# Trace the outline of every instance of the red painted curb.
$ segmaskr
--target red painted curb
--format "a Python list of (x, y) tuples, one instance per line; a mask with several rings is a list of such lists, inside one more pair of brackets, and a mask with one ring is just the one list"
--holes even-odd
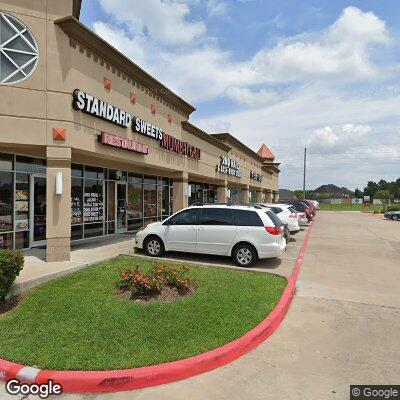
[[(291, 304), (296, 288), (296, 284), (313, 225), (312, 222), (301, 248), (291, 276), (286, 278), (288, 282), (287, 287), (277, 305), (269, 315), (261, 323), (241, 337), (227, 344), (210, 351), (186, 359), (150, 366), (132, 369), (112, 371), (55, 371), (39, 370), (24, 374), (27, 367), (0, 359), (0, 378), (3, 372), (6, 380), (12, 379), (17, 377), (26, 382), (34, 382), (39, 384), (46, 383), (51, 379), (63, 387), (64, 392), (81, 393), (114, 392), (125, 391), (168, 383), (180, 380), (212, 370), (231, 362), (255, 348), (264, 341), (277, 329), (284, 318)], [(27, 374), (28, 378), (24, 378)]]

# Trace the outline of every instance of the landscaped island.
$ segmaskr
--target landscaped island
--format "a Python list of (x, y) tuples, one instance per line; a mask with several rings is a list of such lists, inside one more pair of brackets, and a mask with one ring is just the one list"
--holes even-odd
[[(261, 322), (277, 304), (287, 284), (284, 278), (270, 274), (221, 268), (188, 265), (187, 277), (196, 289), (189, 295), (180, 297), (173, 301), (137, 301), (116, 295), (116, 282), (123, 272), (139, 265), (141, 270), (145, 272), (158, 265), (154, 260), (137, 257), (118, 257), (110, 261), (100, 263), (42, 286), (29, 293), (14, 310), (0, 316), (0, 358), (43, 369), (68, 370), (107, 370), (131, 368), (161, 363), (186, 358), (216, 348), (241, 336)], [(180, 263), (169, 263), (170, 266), (183, 267)]]

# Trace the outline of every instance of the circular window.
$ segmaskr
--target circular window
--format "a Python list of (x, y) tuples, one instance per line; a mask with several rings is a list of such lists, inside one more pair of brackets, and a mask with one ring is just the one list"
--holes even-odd
[(0, 83), (15, 83), (23, 80), (32, 74), (37, 64), (39, 50), (35, 39), (32, 34), (22, 22), (16, 18), (8, 14), (0, 12)]

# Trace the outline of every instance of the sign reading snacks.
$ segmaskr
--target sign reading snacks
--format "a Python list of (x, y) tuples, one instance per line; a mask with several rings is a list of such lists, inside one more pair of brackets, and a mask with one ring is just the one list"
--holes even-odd
[(160, 147), (161, 147), (167, 150), (173, 151), (179, 154), (185, 155), (192, 158), (196, 159), (200, 159), (201, 151), (200, 149), (196, 147), (191, 145), (187, 142), (182, 141), (167, 134), (163, 134), (163, 138), (160, 142)]
[(104, 132), (101, 133), (100, 139), (101, 143), (107, 145), (119, 148), (128, 150), (146, 155), (149, 154), (149, 148), (147, 145), (133, 141), (133, 140), (115, 135)]
[(221, 156), (220, 159), (220, 164), (216, 166), (216, 171), (225, 174), (233, 176), (240, 178), (242, 177), (242, 173), (240, 169), (240, 163), (237, 161), (232, 159), (225, 156)]
[(259, 181), (261, 182), (262, 180), (262, 176), (261, 174), (254, 171), (251, 171), (250, 174), (250, 178), (254, 180)]

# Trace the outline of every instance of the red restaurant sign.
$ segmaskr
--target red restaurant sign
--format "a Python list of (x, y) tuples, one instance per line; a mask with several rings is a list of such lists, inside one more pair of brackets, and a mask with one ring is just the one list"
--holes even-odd
[(110, 133), (102, 132), (101, 137), (101, 143), (107, 145), (115, 147), (132, 151), (146, 155), (149, 154), (149, 148), (147, 145), (134, 141), (130, 139), (111, 134)]
[(166, 150), (173, 151), (179, 154), (186, 155), (189, 157), (196, 159), (200, 159), (201, 151), (200, 149), (196, 147), (191, 145), (187, 142), (182, 141), (176, 138), (164, 133), (162, 138), (160, 142), (160, 146)]

